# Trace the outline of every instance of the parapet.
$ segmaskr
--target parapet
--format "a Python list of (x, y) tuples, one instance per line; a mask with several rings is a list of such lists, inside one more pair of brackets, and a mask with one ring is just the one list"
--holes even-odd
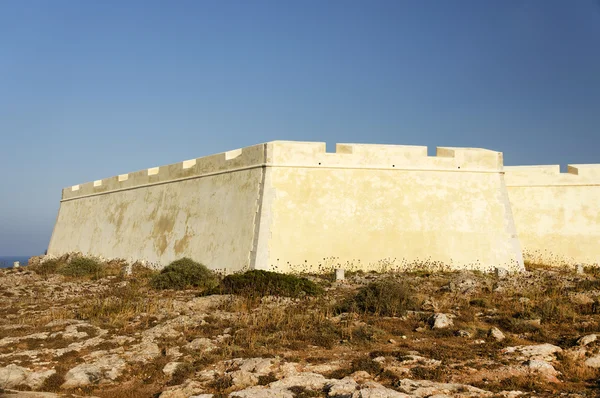
[(563, 174), (560, 170), (560, 165), (515, 166), (505, 166), (505, 180), (508, 187), (527, 186), (565, 186), (600, 185), (600, 164), (571, 164), (567, 166), (567, 172)]
[(482, 171), (497, 172), (501, 171), (503, 162), (502, 153), (484, 149), (472, 148), (437, 147), (436, 156), (427, 156), (427, 146), (384, 145), (370, 144), (337, 143), (335, 152), (326, 152), (326, 143), (320, 142), (275, 141), (268, 144), (268, 160), (274, 166), (301, 167), (324, 167), (393, 169), (445, 171)]
[(162, 166), (154, 167), (73, 186), (63, 189), (62, 201), (147, 186), (260, 167), (303, 167), (326, 168), (359, 168), (372, 169), (479, 172), (502, 172), (503, 159), (502, 153), (485, 149), (473, 148), (437, 147), (436, 156), (428, 156), (426, 146), (385, 145), (341, 143), (336, 145), (336, 151), (332, 153), (326, 151), (326, 142), (274, 141)]
[(155, 167), (77, 185), (63, 189), (62, 200), (66, 200), (111, 192), (188, 179), (245, 169), (260, 167), (265, 163), (264, 145), (261, 144), (194, 159), (163, 166)]

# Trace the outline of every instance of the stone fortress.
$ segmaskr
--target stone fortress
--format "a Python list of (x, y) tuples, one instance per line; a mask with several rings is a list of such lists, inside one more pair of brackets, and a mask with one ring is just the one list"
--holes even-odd
[(337, 144), (335, 153), (327, 152), (325, 142), (274, 141), (209, 156), (121, 175), (65, 188), (48, 250), (49, 256), (77, 252), (87, 255), (146, 262), (159, 268), (178, 258), (189, 257), (223, 273), (255, 269), (289, 272), (302, 271), (317, 272), (340, 268), (348, 270), (390, 270), (417, 267), (492, 270), (498, 267), (513, 271), (524, 270), (524, 260), (555, 265), (598, 265), (600, 258), (600, 165), (569, 165), (567, 173), (561, 173), (559, 166), (534, 166), (504, 167), (502, 153), (485, 149), (438, 147), (436, 156), (428, 156), (426, 146)]

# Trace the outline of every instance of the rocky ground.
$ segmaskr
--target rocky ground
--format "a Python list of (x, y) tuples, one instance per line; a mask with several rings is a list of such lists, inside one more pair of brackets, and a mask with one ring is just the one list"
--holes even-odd
[[(325, 288), (325, 295), (295, 299), (269, 296), (258, 299), (231, 295), (201, 295), (197, 290), (152, 290), (143, 271), (128, 275), (117, 273), (96, 279), (37, 273), (30, 267), (0, 270), (0, 390), (7, 397), (42, 397), (65, 396), (186, 398), (329, 397), (373, 398), (378, 397), (600, 397), (600, 338), (600, 274), (596, 270), (554, 269), (530, 266), (528, 273), (517, 276), (499, 276), (474, 272), (451, 272), (361, 273), (346, 275), (346, 281), (334, 282), (330, 275), (309, 277)], [(374, 311), (345, 310), (339, 305), (369, 283), (384, 278), (404, 281), (409, 287), (410, 309), (401, 315), (383, 316)]]

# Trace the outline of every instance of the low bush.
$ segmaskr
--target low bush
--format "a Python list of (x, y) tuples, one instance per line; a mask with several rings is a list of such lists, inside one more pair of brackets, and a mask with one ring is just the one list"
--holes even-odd
[(69, 262), (58, 268), (57, 272), (65, 276), (74, 277), (88, 277), (97, 278), (101, 276), (103, 268), (100, 262), (92, 258), (86, 257), (76, 257)]
[(282, 296), (290, 297), (311, 296), (315, 296), (320, 294), (324, 291), (319, 285), (305, 278), (292, 275), (260, 270), (252, 270), (242, 273), (229, 275), (223, 278), (219, 287), (213, 290), (212, 293), (225, 294), (235, 294), (247, 297)]
[(213, 288), (218, 284), (218, 280), (215, 274), (204, 265), (194, 261), (189, 258), (182, 258), (171, 263), (157, 274), (151, 277), (150, 283), (153, 288), (159, 290), (167, 289), (182, 290), (190, 288), (200, 288), (209, 289)]
[(194, 367), (189, 363), (180, 363), (176, 368), (172, 375), (171, 380), (166, 385), (172, 386), (181, 384), (185, 381), (188, 376), (194, 372)]
[(61, 267), (62, 263), (57, 259), (51, 259), (46, 261), (42, 262), (31, 267), (32, 270), (38, 274), (44, 277), (57, 273), (58, 269)]
[(367, 313), (379, 316), (401, 316), (405, 315), (407, 310), (416, 309), (416, 302), (412, 290), (408, 284), (391, 278), (381, 280), (369, 283), (367, 286), (361, 288), (355, 296), (345, 301), (338, 309), (339, 312), (352, 312)]

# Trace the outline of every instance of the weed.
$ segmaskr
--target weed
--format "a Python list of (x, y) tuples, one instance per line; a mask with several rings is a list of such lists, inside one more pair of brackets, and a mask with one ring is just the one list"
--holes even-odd
[(209, 388), (213, 389), (217, 393), (224, 393), (228, 389), (233, 386), (233, 380), (231, 376), (226, 374), (221, 375), (215, 375), (213, 380), (208, 384)]
[(433, 368), (421, 366), (417, 366), (410, 369), (410, 371), (413, 377), (420, 380), (429, 380), (438, 382), (442, 382), (446, 381), (445, 378), (445, 373), (441, 367), (435, 367)]
[(64, 373), (58, 371), (53, 374), (45, 380), (39, 389), (42, 391), (52, 392), (56, 392), (60, 391), (60, 386), (65, 382)]
[(327, 396), (322, 393), (323, 392), (309, 390), (302, 386), (293, 386), (287, 389), (293, 393), (295, 398), (303, 398), (320, 397)]
[(183, 383), (189, 375), (193, 373), (194, 368), (191, 364), (187, 363), (180, 363), (176, 368), (172, 375), (171, 380), (166, 385), (178, 385)]
[(263, 385), (261, 386), (267, 385), (278, 380), (278, 379), (273, 372), (271, 372), (267, 375), (262, 375), (258, 377), (258, 385)]
[(489, 308), (489, 304), (486, 299), (482, 298), (477, 298), (469, 301), (469, 305), (471, 306), (483, 308)]
[(368, 373), (373, 376), (377, 375), (383, 371), (383, 368), (380, 363), (374, 360), (369, 357), (362, 356), (357, 358), (352, 361), (351, 366), (352, 373), (359, 371), (364, 371)]
[(32, 270), (45, 278), (52, 274), (57, 273), (58, 269), (63, 265), (59, 259), (52, 259), (45, 261), (31, 267)]
[(253, 270), (242, 273), (230, 275), (224, 277), (219, 287), (212, 290), (212, 293), (225, 294), (236, 294), (248, 297), (281, 296), (289, 297), (316, 296), (323, 293), (323, 289), (315, 283), (307, 279), (293, 275), (261, 270)]
[(215, 287), (218, 281), (214, 273), (204, 265), (196, 262), (188, 258), (182, 258), (171, 263), (166, 267), (162, 269), (159, 273), (152, 276), (150, 282), (152, 287), (158, 290), (167, 289), (182, 290), (190, 288), (202, 288), (209, 289)]
[(339, 312), (351, 312), (369, 313), (378, 316), (400, 316), (405, 315), (406, 311), (416, 307), (411, 288), (407, 283), (398, 281), (391, 278), (387, 278), (379, 281), (373, 282), (360, 289), (358, 293), (352, 298), (343, 303), (339, 308)]
[(75, 312), (75, 319), (86, 320), (101, 326), (106, 326), (121, 327), (127, 325), (128, 321), (137, 315), (142, 314), (155, 313), (160, 307), (159, 302), (153, 298), (149, 297), (143, 286), (137, 283), (130, 283), (124, 286), (116, 286), (84, 302)]
[(95, 259), (87, 257), (76, 257), (69, 262), (58, 268), (57, 272), (65, 276), (74, 277), (88, 277), (95, 279), (101, 277), (102, 273), (102, 266), (100, 262)]

